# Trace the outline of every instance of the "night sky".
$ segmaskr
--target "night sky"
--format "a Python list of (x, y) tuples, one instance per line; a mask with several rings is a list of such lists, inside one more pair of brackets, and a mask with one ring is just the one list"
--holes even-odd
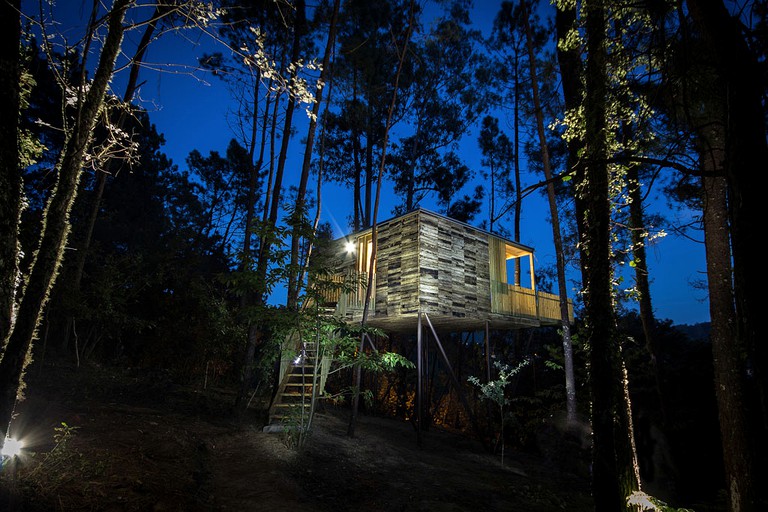
[[(139, 80), (144, 83), (139, 92), (138, 102), (149, 111), (150, 117), (166, 140), (164, 151), (181, 170), (186, 169), (185, 158), (195, 148), (205, 155), (210, 151), (225, 153), (228, 142), (235, 135), (230, 123), (235, 106), (225, 83), (208, 72), (196, 69), (197, 59), (205, 53), (228, 50), (206, 35), (190, 31), (183, 33), (167, 33), (150, 47), (146, 57), (147, 67), (141, 71)], [(703, 244), (669, 233), (667, 237), (657, 241), (648, 250), (654, 308), (658, 319), (670, 319), (677, 324), (691, 324), (710, 321), (706, 292), (692, 285), (705, 279), (705, 260)], [(536, 268), (553, 267), (555, 262), (551, 227), (548, 222), (548, 206), (544, 195), (535, 193), (528, 196), (523, 202), (522, 235), (520, 242), (536, 250)], [(351, 215), (351, 190), (329, 183), (324, 185), (322, 219), (332, 225), (336, 236), (345, 236), (349, 231), (347, 218)], [(284, 186), (289, 187), (298, 176), (297, 168), (303, 155), (306, 119), (303, 109), (297, 109), (295, 115), (297, 134), (291, 142)], [(55, 16), (63, 22), (70, 37), (82, 32), (82, 3), (78, 0), (57, 1)], [(500, 2), (482, 0), (473, 11), (473, 23), (487, 36)], [(479, 127), (474, 127), (461, 143), (461, 154), (466, 164), (476, 171), (481, 168), (477, 140)], [(382, 192), (382, 204), (378, 216), (381, 221), (390, 218), (396, 200), (391, 196), (392, 184), (385, 182)], [(687, 213), (680, 214), (670, 210), (663, 197), (654, 203), (648, 213), (662, 213), (677, 220), (679, 225), (688, 223)], [(115, 94), (122, 96), (127, 68), (116, 75), (112, 85)], [(141, 30), (126, 34), (125, 55), (132, 55), (131, 49), (141, 36)], [(523, 175), (523, 187), (542, 180), (541, 176)], [(500, 112), (500, 127), (510, 135), (511, 131)], [(283, 301), (283, 295), (278, 291), (271, 300), (276, 303)], [(573, 298), (577, 291), (572, 281), (569, 285), (569, 295)], [(569, 279), (578, 277), (574, 266), (569, 269)], [(435, 204), (421, 203), (423, 207), (437, 211)], [(472, 183), (462, 193), (471, 193), (476, 183)], [(473, 222), (478, 223), (488, 215), (483, 212)], [(511, 215), (507, 220), (507, 228), (512, 228)]]

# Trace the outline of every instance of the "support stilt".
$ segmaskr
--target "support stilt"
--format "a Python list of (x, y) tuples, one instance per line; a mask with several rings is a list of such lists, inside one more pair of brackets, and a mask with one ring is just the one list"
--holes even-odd
[(423, 369), (422, 330), (422, 313), (418, 312), (417, 343), (417, 388), (416, 392), (417, 398), (416, 402), (417, 410), (417, 444), (420, 448), (422, 445), (422, 404), (423, 382), (422, 383)]

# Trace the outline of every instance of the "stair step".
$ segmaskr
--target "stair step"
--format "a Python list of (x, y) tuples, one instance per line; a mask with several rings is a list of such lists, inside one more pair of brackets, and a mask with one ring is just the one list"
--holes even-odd
[(283, 398), (284, 397), (300, 397), (304, 396), (307, 397), (311, 397), (311, 391), (303, 393), (299, 392), (286, 392), (282, 393)]
[(281, 403), (274, 404), (274, 407), (290, 408), (294, 408), (303, 407), (307, 408), (311, 406), (311, 404), (305, 403), (304, 402), (288, 403), (281, 402)]

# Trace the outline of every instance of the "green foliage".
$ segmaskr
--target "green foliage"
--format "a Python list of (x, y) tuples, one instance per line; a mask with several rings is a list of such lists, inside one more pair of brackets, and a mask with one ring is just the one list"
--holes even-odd
[[(277, 285), (286, 282), (288, 275), (288, 269), (287, 262), (290, 256), (290, 244), (291, 228), (287, 226), (276, 226), (268, 221), (254, 220), (251, 227), (251, 231), (262, 244), (270, 247), (262, 255), (261, 261), (254, 260), (247, 262), (248, 266), (246, 268), (221, 274), (221, 278), (235, 296), (241, 297), (248, 294), (260, 294), (265, 300)], [(259, 323), (263, 317), (263, 312), (257, 300), (255, 309), (243, 311), (247, 319)], [(263, 275), (257, 270), (256, 265), (266, 265), (266, 271)]]
[[(39, 161), (46, 149), (45, 145), (33, 134), (31, 130), (22, 127), (19, 131), (19, 164), (20, 168), (26, 168), (35, 164)], [(26, 109), (29, 105), (29, 96), (36, 83), (34, 78), (27, 68), (29, 63), (26, 62), (20, 77), (20, 100), (21, 110)]]
[(528, 364), (528, 361), (524, 361), (513, 367), (499, 361), (495, 361), (494, 366), (498, 371), (498, 378), (483, 384), (476, 376), (469, 376), (467, 380), (480, 388), (482, 398), (493, 402), (503, 410), (504, 406), (509, 404), (510, 402), (506, 395), (506, 388), (509, 384), (512, 377)]
[(371, 339), (382, 339), (386, 337), (385, 333), (379, 329), (368, 327), (362, 327), (358, 325), (342, 325), (334, 334), (338, 337), (333, 338), (334, 350), (334, 360), (338, 362), (339, 368), (359, 367), (364, 370), (376, 372), (393, 372), (399, 367), (407, 369), (416, 367), (410, 360), (397, 353), (374, 350), (367, 343), (363, 343), (364, 350), (360, 352), (361, 337), (366, 336)]
[(510, 383), (510, 379), (529, 363), (525, 360), (514, 367), (500, 361), (494, 361), (494, 366), (498, 372), (497, 378), (486, 383), (482, 383), (476, 376), (469, 376), (467, 380), (479, 388), (481, 393), (481, 398), (487, 400), (491, 401), (499, 407), (500, 417), (500, 425), (499, 436), (501, 440), (501, 462), (504, 463), (504, 450), (505, 442), (504, 435), (506, 411), (505, 406), (509, 404), (510, 400), (506, 395), (506, 388)]

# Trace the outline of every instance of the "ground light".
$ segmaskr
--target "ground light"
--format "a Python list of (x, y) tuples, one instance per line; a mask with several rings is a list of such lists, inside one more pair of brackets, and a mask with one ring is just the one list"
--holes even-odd
[(12, 438), (6, 438), (3, 445), (2, 450), (0, 450), (0, 456), (11, 458), (19, 456), (23, 447), (23, 442)]

